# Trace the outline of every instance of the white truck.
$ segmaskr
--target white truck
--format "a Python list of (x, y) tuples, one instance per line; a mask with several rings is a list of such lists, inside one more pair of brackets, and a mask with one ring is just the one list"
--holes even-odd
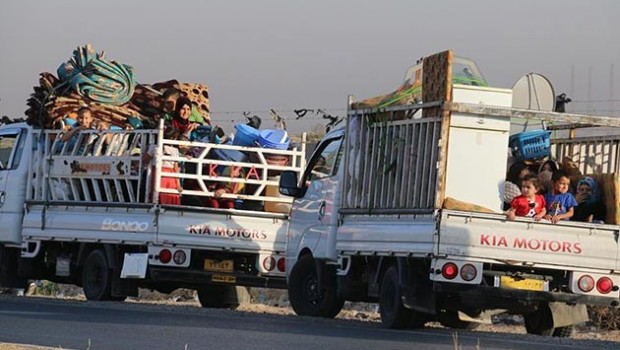
[[(620, 118), (575, 115), (510, 108), (512, 90), (486, 87), (479, 83), (468, 85), (450, 84), (452, 55), (449, 51), (448, 58), (432, 56), (424, 59), (424, 101), (440, 101), (373, 108), (360, 104), (349, 106), (346, 127), (327, 134), (311, 157), (301, 179), (296, 173), (284, 172), (280, 179), (280, 192), (295, 198), (290, 215), (286, 254), (289, 298), (296, 314), (334, 318), (346, 301), (378, 302), (383, 325), (390, 328), (419, 327), (429, 320), (437, 320), (449, 327), (470, 328), (500, 312), (524, 315), (527, 332), (535, 334), (569, 336), (573, 324), (587, 321), (586, 304), (618, 307), (620, 300), (619, 221), (601, 224), (567, 221), (557, 223), (521, 218), (510, 221), (502, 211), (503, 185), (505, 179), (511, 121), (520, 118), (557, 123), (600, 125), (616, 132), (609, 136), (555, 140), (551, 153), (572, 157), (584, 173), (595, 171), (615, 177), (617, 186), (620, 169)], [(412, 87), (406, 86), (395, 94), (373, 100), (377, 105)], [(614, 197), (617, 209), (619, 200), (617, 189), (606, 194)]]
[[(201, 305), (211, 307), (235, 307), (247, 294), (240, 291), (243, 286), (286, 288), (284, 257), (286, 226), (291, 199), (278, 195), (278, 173), (284, 170), (300, 172), (305, 164), (305, 140), (292, 150), (282, 150), (163, 139), (163, 130), (107, 131), (83, 131), (73, 140), (63, 143), (58, 130), (37, 130), (23, 123), (0, 126), (0, 286), (23, 287), (26, 279), (41, 279), (81, 285), (88, 300), (121, 300), (128, 296), (137, 296), (139, 286), (169, 292), (177, 288), (197, 289)], [(217, 188), (229, 183), (243, 184), (245, 191), (238, 193), (224, 193), (220, 199), (235, 201), (235, 210), (205, 207), (205, 199), (213, 197)], [(161, 187), (163, 177), (177, 177), (183, 182), (182, 203), (195, 205), (165, 205), (158, 202), (160, 192), (178, 194), (180, 190)], [(193, 156), (175, 157), (162, 151), (167, 144), (189, 150)], [(162, 162), (178, 162), (185, 170), (177, 173), (162, 172)], [(142, 155), (154, 149), (156, 162), (146, 163)]]

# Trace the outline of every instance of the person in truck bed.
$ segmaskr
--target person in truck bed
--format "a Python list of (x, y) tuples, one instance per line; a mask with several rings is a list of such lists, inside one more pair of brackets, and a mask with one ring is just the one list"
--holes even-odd
[(527, 217), (533, 217), (536, 221), (540, 221), (546, 214), (546, 203), (544, 197), (539, 193), (541, 186), (538, 177), (534, 175), (527, 175), (522, 179), (521, 190), (521, 194), (512, 200), (511, 207), (508, 211), (507, 214), (508, 219), (514, 220), (516, 216)]
[(578, 204), (573, 195), (569, 192), (570, 184), (569, 174), (563, 170), (555, 171), (552, 176), (553, 189), (545, 195), (547, 213), (545, 219), (552, 221), (555, 225), (559, 220), (569, 220), (574, 214), (574, 209)]
[(576, 200), (578, 205), (575, 209), (574, 216), (570, 219), (574, 221), (591, 222), (602, 222), (605, 220), (606, 212), (605, 207), (601, 200), (601, 195), (598, 184), (592, 177), (586, 176), (578, 181), (577, 185)]
[[(174, 189), (180, 193), (159, 193), (159, 204), (180, 205), (181, 203), (181, 195), (182, 189), (179, 178), (175, 177), (170, 177), (164, 176), (164, 173), (172, 173), (179, 172), (179, 167), (178, 162), (170, 160), (164, 160), (162, 163), (162, 174), (160, 184), (161, 188)], [(172, 145), (163, 145), (163, 156), (179, 157), (180, 153), (178, 148)], [(145, 155), (142, 163), (153, 165), (154, 166), (153, 162), (156, 151), (157, 145), (153, 144)], [(170, 126), (166, 126), (164, 130), (164, 139), (175, 140), (178, 138), (179, 134), (178, 130)]]

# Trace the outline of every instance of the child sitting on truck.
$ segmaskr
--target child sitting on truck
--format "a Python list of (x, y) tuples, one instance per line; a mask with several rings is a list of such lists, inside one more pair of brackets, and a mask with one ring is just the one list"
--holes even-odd
[(536, 175), (526, 175), (523, 179), (521, 185), (521, 194), (512, 200), (511, 207), (507, 212), (507, 219), (514, 220), (516, 216), (529, 217), (533, 217), (536, 221), (540, 221), (546, 214), (546, 203), (544, 197), (539, 194), (540, 188), (541, 188), (539, 180)]
[(552, 178), (553, 187), (551, 191), (545, 195), (547, 213), (545, 219), (550, 220), (554, 224), (561, 220), (569, 220), (574, 214), (574, 209), (578, 204), (574, 196), (568, 191), (570, 187), (570, 181), (568, 173), (564, 170), (559, 170), (553, 173)]

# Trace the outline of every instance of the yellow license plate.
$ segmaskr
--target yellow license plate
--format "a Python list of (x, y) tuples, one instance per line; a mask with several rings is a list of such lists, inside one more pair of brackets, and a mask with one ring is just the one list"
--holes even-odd
[(236, 278), (235, 276), (221, 275), (214, 274), (212, 277), (212, 281), (214, 282), (227, 283), (236, 283)]
[(205, 259), (204, 262), (204, 270), (208, 271), (223, 272), (232, 272), (234, 267), (234, 265), (233, 260), (223, 260), (221, 261), (209, 259)]
[(501, 276), (500, 281), (500, 287), (526, 290), (543, 291), (544, 289), (544, 281), (535, 279), (518, 279), (508, 276)]

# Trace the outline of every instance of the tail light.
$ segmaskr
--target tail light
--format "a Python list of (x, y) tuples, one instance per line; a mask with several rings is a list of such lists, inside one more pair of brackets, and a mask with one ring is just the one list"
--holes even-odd
[(577, 285), (580, 290), (587, 293), (594, 289), (595, 283), (594, 279), (589, 275), (582, 275), (578, 280), (578, 281)]
[(181, 265), (185, 263), (187, 257), (186, 256), (185, 252), (181, 250), (176, 250), (173, 256), (173, 258), (174, 262), (178, 265)]
[(613, 282), (610, 278), (606, 277), (602, 277), (597, 280), (596, 285), (597, 291), (602, 294), (606, 294), (610, 293), (613, 289), (614, 285), (613, 286)]
[(285, 272), (285, 259), (284, 257), (280, 257), (277, 262), (277, 267), (278, 271), (283, 272)]
[(455, 278), (458, 274), (458, 269), (457, 265), (451, 262), (447, 262), (449, 263), (444, 264), (442, 268), (442, 276), (445, 278), (450, 280)]
[(275, 258), (271, 256), (268, 256), (264, 258), (262, 264), (263, 264), (263, 268), (267, 271), (272, 271), (276, 266), (276, 262)]
[(159, 252), (159, 258), (160, 262), (165, 264), (171, 261), (172, 257), (172, 255), (171, 251), (167, 249), (164, 249)]
[(477, 274), (477, 271), (475, 267), (471, 264), (465, 264), (461, 267), (460, 271), (460, 275), (463, 280), (467, 281), (471, 281), (476, 278)]

